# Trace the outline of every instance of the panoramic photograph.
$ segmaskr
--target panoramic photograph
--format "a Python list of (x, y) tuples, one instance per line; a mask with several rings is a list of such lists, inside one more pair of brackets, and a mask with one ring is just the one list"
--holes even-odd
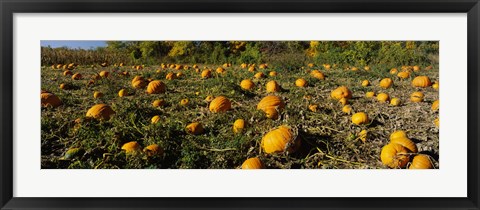
[(41, 169), (385, 169), (439, 169), (439, 41), (324, 41), (320, 40), (286, 41), (166, 41), (42, 40), (41, 44)]

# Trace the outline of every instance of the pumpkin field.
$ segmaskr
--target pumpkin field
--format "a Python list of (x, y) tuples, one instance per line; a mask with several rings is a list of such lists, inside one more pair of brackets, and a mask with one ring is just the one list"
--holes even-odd
[(439, 83), (438, 42), (414, 41), (348, 41), (344, 42), (326, 41), (269, 42), (237, 41), (211, 42), (107, 42), (107, 46), (90, 50), (42, 47), (41, 86), (41, 169), (355, 169), (439, 169)]

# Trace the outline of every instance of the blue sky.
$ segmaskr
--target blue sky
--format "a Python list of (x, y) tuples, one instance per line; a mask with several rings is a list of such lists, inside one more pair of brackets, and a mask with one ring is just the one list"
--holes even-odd
[(41, 46), (50, 46), (53, 48), (63, 47), (74, 48), (89, 49), (91, 48), (102, 47), (106, 46), (106, 41), (54, 41), (56, 40), (44, 41), (42, 39), (41, 44)]

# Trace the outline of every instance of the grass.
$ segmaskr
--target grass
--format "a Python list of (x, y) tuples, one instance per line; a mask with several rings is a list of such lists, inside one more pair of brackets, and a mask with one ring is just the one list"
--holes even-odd
[[(185, 76), (174, 80), (165, 80), (166, 73), (179, 71), (171, 69), (162, 70), (158, 73), (159, 66), (149, 66), (139, 71), (126, 67), (77, 67), (73, 72), (83, 74), (83, 80), (72, 80), (70, 76), (63, 76), (63, 70), (53, 70), (49, 67), (42, 67), (42, 89), (56, 94), (64, 104), (56, 108), (42, 108), (41, 116), (42, 168), (186, 168), (201, 169), (205, 168), (228, 169), (239, 168), (245, 159), (258, 156), (268, 168), (323, 168), (327, 169), (372, 168), (387, 168), (380, 161), (380, 150), (388, 141), (388, 136), (395, 130), (405, 130), (410, 138), (415, 142), (420, 152), (432, 156), (435, 168), (439, 168), (439, 130), (432, 121), (439, 116), (430, 109), (432, 102), (438, 99), (439, 93), (431, 87), (419, 89), (411, 87), (411, 81), (415, 75), (425, 75), (438, 82), (438, 69), (415, 71), (409, 79), (401, 80), (384, 69), (374, 67), (369, 71), (348, 71), (341, 69), (324, 70), (320, 67), (311, 69), (320, 69), (326, 76), (326, 80), (317, 80), (308, 74), (309, 68), (288, 71), (274, 67), (263, 71), (267, 77), (254, 80), (253, 73), (236, 66), (229, 67), (224, 75), (215, 74), (216, 66), (199, 64), (201, 70), (205, 67), (212, 69), (213, 78), (203, 79), (193, 70), (180, 70)], [(296, 153), (269, 155), (260, 150), (260, 142), (263, 134), (283, 123), (296, 128), (303, 144)], [(284, 89), (275, 95), (281, 96), (287, 104), (277, 121), (265, 117), (263, 112), (256, 110), (256, 104), (266, 95), (265, 84), (271, 80), (276, 80)], [(330, 91), (341, 85), (346, 85), (353, 93), (353, 98), (349, 101), (355, 112), (365, 111), (373, 122), (366, 126), (356, 126), (351, 123), (351, 115), (342, 113), (342, 105), (330, 98)], [(165, 150), (163, 156), (151, 157), (128, 155), (121, 150), (122, 144), (135, 140), (143, 147), (156, 143)], [(146, 78), (163, 80), (167, 87), (167, 93), (147, 95), (144, 89), (134, 89), (130, 84), (135, 75), (142, 75)], [(84, 115), (90, 107), (99, 103), (109, 104), (116, 113), (109, 121), (86, 121)], [(204, 99), (210, 95), (216, 96), (223, 95), (232, 100), (232, 110), (225, 113), (211, 113), (208, 109), (208, 103)], [(402, 106), (393, 107), (365, 97), (366, 91), (384, 92), (401, 99)], [(187, 134), (184, 127), (192, 122), (202, 122), (206, 133), (196, 136)], [(248, 123), (242, 134), (234, 134), (232, 130), (233, 121), (243, 118)], [(110, 71), (110, 77), (95, 81), (94, 85), (86, 85), (92, 75), (103, 70)], [(409, 95), (418, 89), (426, 95), (424, 102), (417, 103), (409, 102)], [(254, 91), (245, 91), (240, 88), (240, 80), (251, 78), (256, 84)], [(377, 86), (383, 77), (391, 77), (394, 81), (394, 87), (386, 90)], [(71, 159), (63, 158), (69, 148), (82, 148), (82, 153)], [(305, 88), (295, 87), (295, 80), (300, 77), (306, 79), (309, 85)], [(165, 107), (154, 108), (151, 103), (156, 99), (164, 99), (167, 103)], [(364, 128), (370, 133), (365, 143), (359, 140), (358, 134)], [(61, 83), (71, 84), (74, 88), (69, 91), (58, 88)], [(153, 115), (161, 115), (161, 123), (150, 124)], [(318, 112), (308, 111), (308, 104), (319, 104)], [(126, 88), (130, 95), (120, 98), (117, 91)], [(368, 79), (372, 85), (364, 88), (360, 85), (363, 79)], [(105, 95), (101, 98), (94, 99), (93, 91), (100, 91)], [(178, 103), (186, 97), (191, 102), (185, 107)], [(279, 74), (275, 77), (269, 77), (268, 72), (274, 70)], [(130, 76), (118, 75), (123, 71), (128, 71)], [(84, 119), (80, 124), (73, 122), (78, 118)], [(304, 95), (311, 95), (311, 100), (304, 99)]]

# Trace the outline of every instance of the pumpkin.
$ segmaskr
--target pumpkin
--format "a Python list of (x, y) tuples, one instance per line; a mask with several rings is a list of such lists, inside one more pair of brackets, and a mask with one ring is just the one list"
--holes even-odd
[(257, 73), (253, 76), (257, 79), (264, 78), (265, 76), (263, 72), (259, 72)]
[(418, 76), (414, 78), (412, 82), (412, 86), (415, 87), (421, 87), (423, 88), (431, 86), (431, 82), (429, 78), (426, 76)]
[(272, 80), (273, 81), (269, 81), (266, 85), (266, 89), (267, 93), (273, 92), (277, 92), (280, 91), (280, 87), (276, 81)]
[(316, 104), (310, 104), (308, 107), (309, 110), (313, 112), (317, 112), (318, 110), (318, 105)]
[(356, 67), (352, 67), (351, 70), (353, 71), (357, 71), (360, 70)]
[(365, 71), (369, 71), (370, 69), (370, 67), (369, 66), (365, 66), (364, 69)]
[(308, 63), (307, 66), (311, 68), (315, 67), (314, 66), (314, 64), (312, 63)]
[(163, 148), (156, 144), (152, 144), (144, 148), (143, 151), (148, 157), (156, 156), (160, 156), (163, 155), (164, 151)]
[(275, 107), (268, 107), (263, 110), (265, 113), (267, 118), (275, 120), (279, 118), (279, 114), (277, 108)]
[(150, 94), (154, 94), (165, 93), (166, 89), (166, 85), (161, 81), (159, 80), (154, 80), (149, 83), (147, 87), (147, 93)]
[(413, 102), (422, 102), (424, 98), (424, 94), (421, 92), (415, 92), (411, 94), (410, 99)]
[(136, 154), (141, 151), (141, 147), (136, 141), (133, 141), (126, 143), (120, 148), (125, 151), (126, 154)]
[(415, 65), (414, 67), (413, 65), (413, 70), (416, 72), (421, 70), (421, 68), (419, 66)]
[(129, 76), (129, 72), (125, 71), (124, 71), (120, 73), (122, 76)]
[(435, 126), (438, 127), (439, 127), (439, 118), (436, 118), (434, 121)]
[(249, 72), (254, 72), (256, 70), (255, 67), (256, 66), (250, 66), (248, 69)]
[(390, 142), (391, 141), (396, 138), (407, 138), (407, 135), (405, 131), (401, 130), (396, 130), (398, 131), (395, 131), (392, 133), (391, 134), (389, 138), (390, 138)]
[(44, 107), (52, 107), (54, 108), (60, 106), (62, 103), (62, 101), (55, 95), (51, 93), (45, 92), (46, 93), (41, 93), (41, 106)]
[(437, 100), (433, 102), (431, 109), (433, 111), (437, 111), (439, 108), (439, 100)]
[(143, 88), (147, 86), (147, 82), (145, 81), (143, 77), (139, 76), (135, 76), (133, 80), (132, 81), (132, 85), (133, 87), (138, 89)]
[[(325, 79), (325, 75), (321, 72), (317, 71), (319, 70), (315, 70), (313, 71), (312, 71), (311, 75), (315, 78), (320, 80), (324, 80)], [(314, 72), (315, 71), (317, 72)]]
[(273, 77), (276, 76), (277, 76), (277, 72), (275, 71), (271, 71), (270, 73), (269, 71), (269, 76)]
[(161, 121), (159, 120), (161, 119), (159, 115), (155, 115), (155, 116), (151, 118), (151, 123), (153, 124), (155, 124)]
[(109, 76), (109, 72), (107, 71), (101, 71), (99, 74), (99, 76), (105, 78)]
[(233, 127), (233, 131), (234, 133), (238, 133), (242, 132), (243, 128), (244, 130), (245, 125), (245, 121), (242, 119), (238, 119), (234, 122)]
[(128, 96), (128, 92), (124, 89), (121, 89), (118, 93), (119, 97), (121, 97)]
[(352, 109), (353, 108), (349, 105), (345, 105), (344, 107), (343, 105), (342, 112), (349, 114), (351, 113)]
[(386, 165), (391, 168), (404, 168), (408, 162), (409, 160), (409, 156), (405, 154), (408, 153), (406, 148), (398, 144), (392, 143), (388, 143), (390, 144), (385, 145), (382, 149), (380, 157), (383, 164)]
[(99, 98), (103, 96), (103, 93), (99, 92), (100, 91), (95, 91), (94, 94), (94, 98)]
[(197, 64), (195, 64), (191, 67), (193, 68), (196, 69), (194, 68), (199, 68)]
[(240, 84), (241, 88), (245, 90), (250, 90), (256, 85), (249, 79), (244, 79), (246, 80), (242, 80)]
[(288, 152), (292, 153), (296, 151), (300, 145), (300, 141), (299, 141), (290, 127), (282, 125), (264, 135), (261, 141), (261, 146), (267, 154)]
[(410, 77), (410, 73), (405, 71), (403, 72), (401, 72), (397, 74), (397, 78), (398, 77), (402, 79), (406, 79)]
[(216, 71), (218, 74), (222, 74), (225, 73), (225, 69), (221, 67), (218, 67), (216, 70)]
[(361, 125), (369, 123), (368, 115), (366, 113), (362, 112), (357, 112), (359, 113), (355, 113), (352, 117), (352, 123), (353, 123), (357, 125)]
[(179, 70), (183, 69), (183, 65), (177, 64), (175, 66), (175, 70)]
[(429, 156), (423, 154), (419, 154), (414, 157), (410, 166), (409, 169), (432, 169), (433, 167), (432, 163), (429, 157)]
[(436, 90), (440, 89), (439, 88), (439, 82), (435, 82), (432, 86), (432, 88), (434, 88)]
[(398, 70), (396, 68), (392, 68), (390, 71), (390, 74), (397, 74)]
[(390, 78), (385, 78), (381, 80), (379, 86), (385, 89), (390, 88), (393, 84), (393, 80)]
[(388, 101), (389, 99), (389, 95), (385, 93), (379, 93), (377, 96), (377, 100), (380, 102), (384, 103)]
[(72, 79), (74, 80), (78, 80), (82, 79), (82, 75), (78, 73), (76, 73), (72, 75)]
[(295, 81), (295, 85), (298, 87), (306, 87), (308, 84), (306, 80), (302, 78), (300, 78)]
[(211, 76), (211, 71), (209, 70), (204, 70), (203, 72), (202, 70), (201, 77), (204, 78), (210, 78)]
[(343, 105), (347, 105), (348, 104), (348, 100), (345, 98), (341, 98), (339, 101), (339, 103)]
[(64, 156), (64, 159), (69, 160), (76, 158), (78, 158), (82, 156), (84, 152), (84, 150), (80, 148), (69, 148), (71, 149), (67, 150)]
[(109, 120), (111, 116), (111, 115), (115, 114), (115, 113), (111, 107), (105, 104), (97, 104), (93, 106), (87, 111), (86, 116), (87, 118), (91, 118), (105, 120)]
[[(323, 66), (326, 70), (330, 70), (331, 69), (331, 65), (329, 64), (324, 64)], [(335, 64), (334, 65), (335, 67)]]
[(366, 87), (370, 85), (370, 82), (367, 80), (363, 80), (361, 84), (363, 87)]
[(361, 141), (364, 143), (366, 142), (368, 133), (367, 130), (362, 130), (358, 135)]
[(165, 80), (172, 80), (176, 78), (176, 75), (173, 73), (171, 72), (167, 74), (165, 78), (167, 79)]
[(271, 107), (278, 107), (279, 109), (283, 109), (285, 106), (285, 104), (281, 98), (277, 96), (271, 95), (265, 97), (258, 103), (257, 108), (259, 110), (263, 110), (264, 112), (266, 108)]
[(247, 68), (247, 64), (246, 63), (242, 63), (240, 67), (243, 69)]
[(375, 93), (373, 92), (368, 92), (364, 95), (368, 98), (371, 98), (375, 96)]
[(67, 70), (63, 72), (64, 77), (65, 76), (69, 75), (73, 75), (73, 73), (69, 70)]
[(395, 143), (401, 145), (409, 150), (409, 152), (417, 153), (418, 151), (416, 144), (412, 141), (406, 137), (397, 137), (399, 138), (394, 138), (390, 140), (390, 143)]
[(164, 106), (165, 102), (163, 99), (156, 99), (158, 100), (154, 100), (152, 104), (154, 106), (152, 107), (157, 107)]
[(207, 102), (211, 102), (214, 98), (214, 96), (210, 95), (206, 97), (205, 100)]
[(225, 112), (231, 109), (231, 103), (229, 99), (223, 96), (219, 96), (212, 100), (209, 106), (209, 110), (214, 113)]
[(61, 83), (63, 84), (60, 84), (59, 88), (65, 90), (67, 90), (71, 88), (72, 87), (68, 84)]
[(186, 126), (186, 132), (193, 135), (198, 135), (203, 133), (204, 131), (202, 124), (197, 122), (193, 122)]
[(243, 169), (263, 169), (264, 167), (264, 165), (260, 159), (256, 157), (252, 158), (250, 158), (244, 161), (241, 167)]
[(189, 104), (189, 100), (187, 99), (182, 99), (179, 104), (182, 106), (187, 106)]
[(401, 100), (398, 98), (392, 98), (390, 102), (390, 105), (395, 106), (399, 106), (401, 104)]
[(343, 98), (345, 98), (350, 99), (352, 96), (352, 92), (345, 86), (340, 86), (331, 92), (331, 97), (335, 99), (339, 100)]

